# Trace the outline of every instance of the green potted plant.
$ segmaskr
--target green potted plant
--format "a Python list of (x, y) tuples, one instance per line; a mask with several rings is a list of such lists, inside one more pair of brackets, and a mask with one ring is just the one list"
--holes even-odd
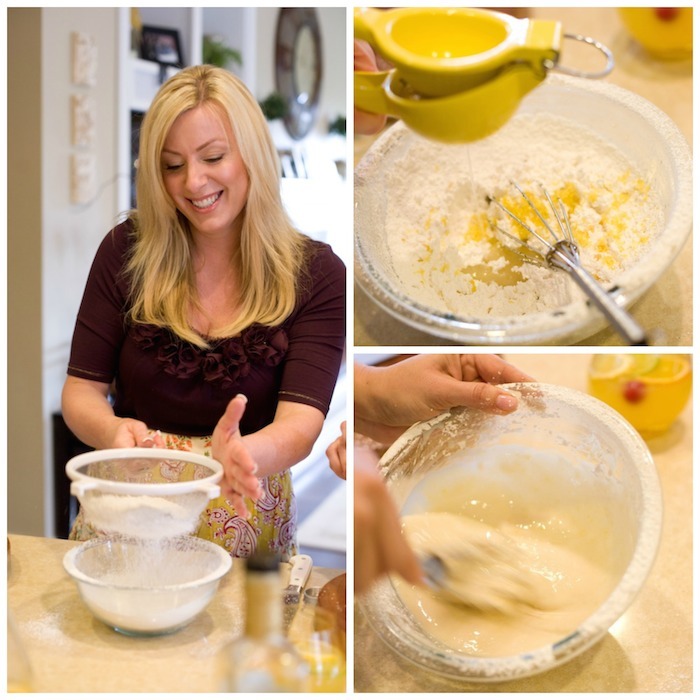
[(330, 134), (337, 134), (341, 136), (346, 136), (346, 117), (341, 115), (331, 122), (328, 129)]
[(213, 65), (224, 68), (230, 63), (234, 63), (241, 67), (242, 63), (242, 55), (239, 51), (225, 45), (222, 38), (218, 36), (207, 35), (203, 36), (202, 55), (203, 63)]
[(260, 102), (260, 106), (267, 120), (271, 121), (284, 118), (287, 112), (287, 102), (283, 96), (278, 92), (273, 92)]

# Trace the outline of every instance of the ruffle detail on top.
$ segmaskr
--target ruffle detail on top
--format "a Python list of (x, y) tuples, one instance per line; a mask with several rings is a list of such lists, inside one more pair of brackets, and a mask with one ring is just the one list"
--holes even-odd
[(199, 348), (175, 336), (167, 329), (152, 325), (140, 324), (130, 327), (129, 334), (141, 349), (154, 355), (166, 374), (183, 379), (201, 378), (205, 381), (219, 384), (223, 389), (247, 376), (253, 365), (276, 366), (283, 360), (288, 348), (287, 333), (281, 327), (271, 327), (254, 324), (235, 337), (211, 340), (208, 348)]

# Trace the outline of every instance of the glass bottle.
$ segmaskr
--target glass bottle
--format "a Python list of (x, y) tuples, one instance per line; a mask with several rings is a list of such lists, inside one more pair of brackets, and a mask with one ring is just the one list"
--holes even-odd
[(245, 625), (243, 635), (234, 641), (224, 650), (222, 692), (270, 693), (283, 692), (303, 692), (308, 689), (309, 667), (284, 635), (282, 629), (282, 588), (279, 568), (280, 560), (277, 555), (266, 553), (256, 553), (246, 561), (245, 598)]

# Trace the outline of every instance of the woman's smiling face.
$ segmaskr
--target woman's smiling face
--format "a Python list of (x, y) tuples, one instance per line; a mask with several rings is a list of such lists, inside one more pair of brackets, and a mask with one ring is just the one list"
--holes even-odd
[(204, 104), (182, 113), (173, 124), (165, 140), (161, 158), (161, 164), (165, 188), (179, 210), (188, 220), (196, 233), (207, 236), (218, 237), (241, 233), (242, 215), (247, 199), (249, 184), (249, 178), (229, 123), (223, 111), (218, 105)]

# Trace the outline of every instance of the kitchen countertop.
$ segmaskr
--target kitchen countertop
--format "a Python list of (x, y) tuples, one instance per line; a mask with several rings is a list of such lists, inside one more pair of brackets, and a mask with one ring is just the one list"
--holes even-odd
[[(171, 635), (147, 638), (129, 637), (116, 632), (95, 618), (82, 601), (75, 584), (63, 569), (62, 560), (65, 553), (78, 543), (71, 541), (9, 534), (11, 548), (8, 567), (8, 608), (32, 667), (32, 687), (35, 692), (210, 692), (216, 691), (215, 670), (217, 652), (228, 642), (241, 634), (243, 627), (243, 566), (241, 560), (235, 560), (231, 570), (222, 580), (217, 594), (205, 610), (185, 628)], [(314, 567), (306, 587), (322, 586), (342, 571)]]
[[(641, 95), (663, 110), (677, 125), (692, 147), (692, 62), (661, 62), (648, 57), (624, 28), (615, 8), (591, 8), (532, 8), (529, 15), (534, 18), (553, 19), (561, 21), (565, 31), (592, 36), (607, 45), (615, 54), (616, 66), (606, 80)], [(644, 328), (657, 330), (665, 341), (657, 343), (672, 346), (692, 346), (692, 234), (675, 261), (656, 283), (631, 309), (635, 317)], [(356, 284), (354, 328), (355, 346), (458, 345), (410, 327), (384, 311)], [(605, 330), (576, 344), (586, 346), (612, 346), (622, 344), (612, 330)], [(356, 136), (354, 143), (356, 164), (378, 136)], [(581, 53), (575, 64), (582, 67), (596, 52)], [(571, 42), (567, 42), (565, 49), (572, 51)]]
[[(633, 604), (597, 644), (565, 665), (527, 679), (493, 685), (463, 684), (424, 671), (395, 654), (373, 631), (357, 604), (355, 611), (355, 644), (354, 648), (355, 690), (361, 692), (456, 692), (460, 691), (539, 692), (692, 692), (692, 637), (692, 401), (689, 401), (682, 414), (665, 435), (649, 441), (648, 445), (655, 461), (663, 490), (664, 523), (658, 556), (648, 579)], [(504, 357), (539, 381), (585, 390), (589, 354), (517, 354)]]

